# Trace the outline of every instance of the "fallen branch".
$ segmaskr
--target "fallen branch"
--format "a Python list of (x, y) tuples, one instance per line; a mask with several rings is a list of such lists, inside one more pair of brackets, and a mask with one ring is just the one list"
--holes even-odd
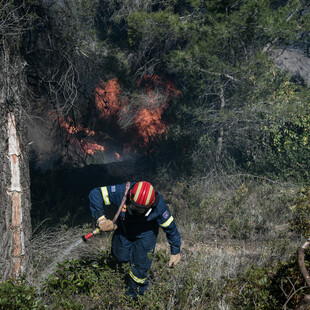
[[(310, 242), (310, 238), (308, 238), (308, 239), (299, 250), (298, 255), (298, 261), (301, 272), (309, 288), (310, 288), (310, 278), (309, 273), (306, 268), (305, 263), (305, 249), (309, 246)], [(308, 308), (310, 305), (310, 295), (305, 295), (304, 297), (298, 306), (298, 310), (305, 310), (310, 308)]]

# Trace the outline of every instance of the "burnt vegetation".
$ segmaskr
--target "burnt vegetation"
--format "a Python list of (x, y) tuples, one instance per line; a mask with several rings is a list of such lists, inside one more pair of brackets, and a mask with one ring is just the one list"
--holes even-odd
[[(308, 67), (310, 18), (308, 2), (303, 0), (276, 1), (270, 0), (229, 1), (163, 0), (62, 0), (0, 0), (0, 11), (1, 193), (0, 231), (3, 236), (0, 248), (0, 309), (305, 309), (309, 308), (310, 166), (310, 141), (309, 72), (299, 69)], [(175, 217), (183, 242), (181, 263), (173, 270), (167, 269), (168, 251), (161, 234), (150, 275), (150, 290), (135, 302), (124, 295), (126, 267), (117, 265), (110, 253), (111, 234), (103, 234), (67, 252), (78, 239), (92, 229), (87, 195), (93, 187), (148, 179), (164, 197)], [(19, 231), (11, 220), (14, 190), (10, 165), (8, 122), (14, 115), (17, 141), (21, 151), (17, 156), (21, 163), (20, 192), (23, 218)], [(11, 255), (20, 244), (16, 242), (16, 230), (24, 233), (25, 244), (15, 257)], [(305, 64), (293, 63), (296, 54), (302, 60)], [(280, 55), (292, 55), (286, 64), (285, 58)]]

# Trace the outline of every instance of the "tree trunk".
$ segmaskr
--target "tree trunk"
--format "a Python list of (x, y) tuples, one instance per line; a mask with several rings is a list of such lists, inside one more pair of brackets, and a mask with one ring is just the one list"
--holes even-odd
[(0, 114), (0, 171), (1, 175), (0, 190), (0, 197), (1, 201), (0, 210), (0, 279), (5, 280), (11, 276), (18, 276), (29, 271), (29, 242), (31, 235), (30, 202), (30, 181), (28, 159), (28, 146), (25, 127), (26, 112), (25, 93), (24, 63), (18, 54), (12, 54), (11, 45), (3, 38), (0, 44), (0, 103), (1, 107)]

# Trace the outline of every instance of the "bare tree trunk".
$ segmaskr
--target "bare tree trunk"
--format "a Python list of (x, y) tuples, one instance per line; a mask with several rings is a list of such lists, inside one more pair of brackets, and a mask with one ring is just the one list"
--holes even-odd
[(0, 181), (0, 237), (0, 279), (5, 280), (11, 276), (18, 276), (29, 271), (29, 242), (31, 234), (30, 203), (30, 182), (28, 160), (28, 151), (25, 127), (26, 112), (25, 95), (24, 63), (18, 54), (12, 55), (9, 43), (3, 38), (0, 44), (0, 104), (1, 108), (0, 113)]

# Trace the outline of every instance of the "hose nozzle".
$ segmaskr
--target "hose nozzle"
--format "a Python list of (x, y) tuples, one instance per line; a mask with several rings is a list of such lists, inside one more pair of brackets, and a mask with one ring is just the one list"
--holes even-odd
[(97, 227), (94, 231), (82, 236), (83, 241), (85, 242), (92, 237), (97, 234), (100, 233), (100, 229), (98, 228)]

